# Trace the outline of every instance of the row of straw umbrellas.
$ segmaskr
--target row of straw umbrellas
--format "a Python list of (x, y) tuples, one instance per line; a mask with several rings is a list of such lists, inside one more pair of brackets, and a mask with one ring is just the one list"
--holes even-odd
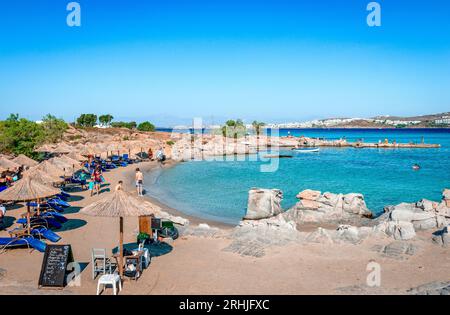
[[(53, 186), (64, 176), (66, 167), (70, 167), (72, 162), (80, 164), (76, 160), (66, 156), (55, 158), (39, 163), (25, 156), (21, 156), (17, 162), (30, 168), (24, 172), (23, 178), (18, 181), (10, 188), (0, 193), (0, 200), (11, 202), (27, 202), (27, 221), (28, 235), (30, 232), (31, 211), (28, 202), (33, 201), (39, 202), (59, 194), (61, 190)], [(104, 217), (119, 217), (119, 257), (118, 264), (120, 276), (123, 277), (123, 218), (158, 214), (161, 209), (157, 206), (149, 202), (144, 202), (131, 194), (122, 190), (119, 190), (112, 193), (108, 193), (101, 199), (82, 209), (80, 212), (86, 215)]]
[(150, 139), (140, 141), (138, 140), (116, 142), (94, 143), (72, 145), (64, 142), (60, 143), (56, 146), (46, 144), (36, 149), (36, 152), (43, 152), (57, 154), (68, 154), (71, 158), (83, 157), (93, 155), (113, 154), (128, 153), (129, 155), (144, 152), (149, 147), (155, 147), (160, 143), (156, 140)]

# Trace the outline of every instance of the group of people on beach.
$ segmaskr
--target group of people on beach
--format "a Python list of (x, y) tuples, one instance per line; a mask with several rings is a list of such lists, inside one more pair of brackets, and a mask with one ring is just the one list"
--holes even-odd
[(8, 168), (8, 169), (0, 174), (0, 186), (4, 186), (8, 187), (12, 185), (12, 184), (20, 179), (25, 168), (21, 166), (21, 167), (12, 170)]
[[(80, 179), (82, 183), (86, 183), (90, 192), (91, 197), (95, 195), (95, 194), (100, 195), (101, 189), (101, 185), (106, 182), (103, 176), (102, 169), (100, 165), (97, 165), (91, 174), (88, 172), (84, 170), (80, 173), (79, 178)], [(82, 184), (82, 188), (85, 189), (85, 185)]]

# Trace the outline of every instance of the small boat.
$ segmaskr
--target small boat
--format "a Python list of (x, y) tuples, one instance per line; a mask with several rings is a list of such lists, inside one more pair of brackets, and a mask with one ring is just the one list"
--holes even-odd
[(298, 153), (310, 153), (319, 152), (320, 150), (320, 148), (293, 148), (292, 151), (294, 151)]
[(412, 166), (413, 170), (417, 170), (415, 171), (420, 170), (421, 167), (419, 166), (421, 165), (415, 164)]

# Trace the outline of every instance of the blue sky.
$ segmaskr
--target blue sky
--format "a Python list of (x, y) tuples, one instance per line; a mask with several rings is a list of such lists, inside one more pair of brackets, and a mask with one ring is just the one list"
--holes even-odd
[(450, 3), (445, 0), (415, 1), (378, 1), (382, 8), (382, 27), (370, 29), (366, 23), (368, 1), (356, 0), (277, 1), (191, 0), (116, 0), (79, 0), (81, 7), (81, 28), (71, 28), (66, 25), (66, 0), (50, 0), (28, 1), (17, 0), (3, 3), (0, 8), (0, 118), (16, 112), (29, 119), (38, 119), (48, 112), (72, 121), (81, 113), (112, 113), (117, 119), (152, 120), (159, 126), (187, 123), (194, 116), (218, 123), (227, 118), (257, 119), (268, 122), (295, 121), (331, 117), (368, 117), (380, 114), (411, 115), (450, 111)]

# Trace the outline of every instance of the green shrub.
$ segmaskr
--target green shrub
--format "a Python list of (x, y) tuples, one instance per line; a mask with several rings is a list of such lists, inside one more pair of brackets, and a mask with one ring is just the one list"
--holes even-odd
[(145, 132), (151, 132), (155, 131), (155, 126), (151, 123), (147, 121), (138, 125), (137, 129), (140, 131)]

